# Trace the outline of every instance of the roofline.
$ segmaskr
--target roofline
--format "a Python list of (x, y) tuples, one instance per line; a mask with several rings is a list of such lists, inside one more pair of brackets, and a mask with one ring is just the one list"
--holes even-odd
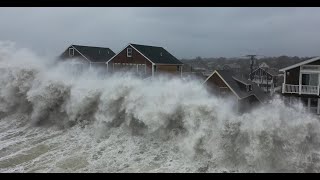
[(104, 62), (97, 62), (93, 61), (90, 63), (106, 63)]
[(310, 63), (315, 61), (320, 60), (320, 56), (316, 56), (318, 57), (315, 57), (311, 59), (303, 61), (299, 63), (294, 64), (285, 68), (280, 69), (279, 71), (283, 72), (297, 67), (302, 65)]
[(183, 64), (171, 64), (157, 63), (153, 63), (156, 65), (185, 65)]
[(158, 48), (162, 48), (164, 47), (158, 46), (154, 46), (142, 44), (130, 43), (132, 45), (145, 46), (154, 47)]
[(233, 79), (239, 82), (244, 84), (245, 85), (251, 85), (253, 84), (249, 84), (245, 82), (240, 79), (236, 78), (238, 77), (232, 76)]
[(71, 47), (73, 47), (75, 50), (87, 60), (90, 62), (88, 63), (92, 63), (92, 61), (91, 61), (85, 56), (76, 48), (75, 49), (74, 45), (71, 45), (71, 46), (70, 45), (68, 49)]
[[(249, 73), (249, 76), (253, 73), (259, 69), (261, 69), (267, 73), (272, 76), (276, 76), (278, 75), (273, 75), (271, 74), (267, 71), (260, 67), (256, 68), (252, 73)], [(278, 72), (278, 74), (279, 74), (279, 73)]]
[(109, 47), (106, 47), (94, 46), (82, 45), (72, 44), (72, 46), (77, 46), (86, 47), (97, 48), (104, 49), (108, 49), (112, 51)]
[(108, 64), (109, 62), (110, 61), (116, 56), (121, 53), (124, 49), (130, 45), (130, 43), (127, 45), (121, 50), (112, 57), (106, 62), (104, 63)]
[(148, 58), (142, 53), (137, 49), (130, 43), (130, 46), (136, 50), (138, 52), (144, 57), (150, 61), (154, 66), (155, 63), (153, 61)]
[(264, 102), (260, 100), (258, 96), (254, 93), (252, 94), (251, 94), (247, 96), (240, 99), (240, 100), (243, 99), (247, 98), (251, 96), (255, 96), (259, 101), (260, 103)]
[[(132, 47), (137, 51), (143, 56), (149, 60), (149, 61), (155, 65), (183, 65), (183, 64), (180, 60), (181, 64), (169, 64), (159, 63), (155, 63), (151, 60), (148, 58), (142, 53), (131, 44), (133, 43), (130, 43), (131, 48)], [(159, 46), (160, 47), (156, 46), (142, 45), (140, 46), (144, 46), (155, 47), (164, 49), (166, 51), (174, 57), (176, 56), (174, 56), (165, 49), (164, 48)], [(136, 44), (134, 45), (138, 45), (140, 44)], [(177, 58), (176, 59), (179, 61)]]
[(211, 78), (211, 76), (215, 74), (216, 72), (217, 74), (222, 80), (231, 90), (238, 98), (239, 99), (243, 99), (241, 98), (240, 97), (230, 86), (222, 77), (218, 72), (219, 71), (215, 70), (214, 71), (203, 83), (203, 84), (207, 82), (207, 80)]
[(141, 52), (131, 45), (131, 43), (130, 43), (127, 45), (121, 50), (110, 59), (105, 63), (107, 64), (118, 55), (125, 49), (129, 46), (130, 46), (136, 50), (138, 52), (144, 57), (148, 60), (154, 65), (155, 63), (151, 61), (151, 60), (141, 53)]
[(257, 70), (262, 68), (259, 67), (257, 68), (253, 71), (250, 73), (249, 72), (249, 76), (253, 73), (257, 71)]

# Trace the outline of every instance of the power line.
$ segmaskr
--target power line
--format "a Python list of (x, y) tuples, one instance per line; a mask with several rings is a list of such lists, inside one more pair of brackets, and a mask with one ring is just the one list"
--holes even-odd
[(251, 82), (253, 80), (253, 76), (252, 75), (253, 72), (254, 58), (259, 55), (246, 55), (246, 57), (250, 57), (251, 61), (250, 68), (250, 76)]

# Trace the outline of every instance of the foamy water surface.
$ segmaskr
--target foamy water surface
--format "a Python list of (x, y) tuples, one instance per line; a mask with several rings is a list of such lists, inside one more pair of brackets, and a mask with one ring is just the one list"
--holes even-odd
[(101, 75), (94, 69), (79, 73), (72, 70), (72, 63), (62, 63), (56, 64), (48, 58), (40, 57), (26, 49), (18, 49), (10, 42), (0, 42), (0, 172), (320, 172), (319, 159), (320, 126), (318, 117), (308, 113), (300, 103), (289, 107), (278, 97), (248, 113), (240, 115), (234, 112), (234, 104), (228, 99), (221, 99), (209, 93), (199, 80), (176, 79), (163, 76), (153, 79), (143, 80), (128, 74)]

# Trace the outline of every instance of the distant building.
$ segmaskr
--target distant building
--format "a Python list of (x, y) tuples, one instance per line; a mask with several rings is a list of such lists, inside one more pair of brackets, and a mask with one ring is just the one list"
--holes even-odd
[(122, 49), (122, 50), (109, 60), (106, 63), (109, 72), (128, 71), (132, 72), (142, 77), (147, 77), (154, 76), (158, 74), (163, 73), (173, 75), (177, 75), (182, 76), (182, 69), (183, 63), (181, 62), (175, 57), (162, 47), (134, 44), (130, 43)]
[(297, 100), (302, 102), (307, 108), (312, 113), (320, 114), (320, 96), (319, 92), (320, 80), (320, 57), (317, 57), (310, 59), (290, 66), (279, 70), (284, 73), (284, 81), (282, 87), (282, 94), (284, 95), (286, 103), (292, 104), (296, 102)]
[(230, 63), (232, 64), (227, 64), (223, 65), (222, 70), (230, 70), (234, 72), (239, 73), (241, 71), (240, 66), (241, 65), (234, 63)]
[(262, 68), (270, 68), (268, 64), (267, 66), (267, 63), (264, 62), (260, 64), (259, 67)]
[(264, 102), (267, 96), (257, 85), (238, 75), (234, 72), (229, 70), (215, 70), (204, 82), (207, 86), (210, 92), (222, 97), (230, 97), (234, 99), (237, 103), (237, 108), (238, 112), (244, 112), (259, 104)]
[(182, 74), (182, 78), (186, 80), (197, 80), (201, 82), (202, 82), (209, 76), (205, 76), (203, 73), (199, 72), (184, 72), (183, 70)]
[(252, 82), (256, 83), (264, 92), (271, 93), (271, 94), (275, 92), (277, 87), (282, 86), (278, 82), (281, 77), (280, 78), (279, 72), (278, 70), (274, 68), (270, 68), (266, 63), (262, 63), (258, 68), (254, 69), (252, 73), (249, 74), (249, 80), (252, 80)]

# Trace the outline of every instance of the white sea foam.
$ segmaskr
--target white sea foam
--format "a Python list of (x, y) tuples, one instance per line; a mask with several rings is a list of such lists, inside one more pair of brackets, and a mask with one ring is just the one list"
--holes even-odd
[(319, 172), (319, 156), (320, 128), (318, 118), (306, 112), (301, 103), (288, 108), (278, 96), (267, 104), (256, 108), (251, 112), (240, 115), (234, 112), (232, 100), (221, 99), (207, 92), (201, 81), (167, 77), (163, 76), (146, 80), (139, 79), (129, 74), (102, 75), (94, 69), (83, 72), (76, 72), (71, 69), (72, 63), (55, 63), (43, 57), (39, 57), (27, 49), (17, 49), (11, 42), (0, 42), (0, 172), (226, 172)]

